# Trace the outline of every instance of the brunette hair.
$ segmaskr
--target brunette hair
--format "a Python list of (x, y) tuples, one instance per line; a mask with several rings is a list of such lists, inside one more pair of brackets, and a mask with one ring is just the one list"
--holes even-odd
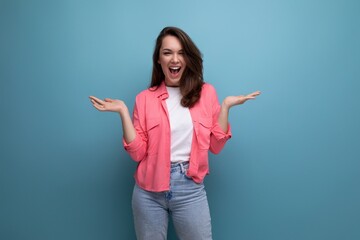
[(155, 47), (153, 55), (153, 63), (152, 78), (151, 82), (150, 87), (159, 87), (164, 80), (165, 76), (159, 63), (158, 63), (161, 45), (162, 45), (162, 40), (168, 35), (176, 37), (180, 42), (182, 46), (184, 55), (184, 59), (186, 63), (186, 68), (184, 71), (180, 80), (180, 90), (182, 95), (181, 104), (182, 106), (190, 108), (200, 99), (201, 90), (204, 83), (203, 76), (203, 62), (201, 53), (195, 44), (187, 34), (182, 30), (178, 28), (174, 27), (165, 27), (160, 33), (157, 38)]

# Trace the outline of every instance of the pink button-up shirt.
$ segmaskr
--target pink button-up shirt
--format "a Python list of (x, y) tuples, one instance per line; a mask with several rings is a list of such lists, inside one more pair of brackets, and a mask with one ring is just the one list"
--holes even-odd
[[(134, 177), (138, 185), (145, 190), (157, 192), (169, 190), (170, 180), (170, 169), (171, 165), (170, 156), (170, 143), (171, 135), (169, 117), (166, 102), (168, 95), (164, 82), (157, 88), (146, 89), (137, 95), (133, 115), (133, 122), (136, 132), (136, 138), (130, 143), (123, 142), (125, 149), (138, 164)], [(218, 122), (220, 107), (215, 89), (212, 85), (205, 83), (202, 88), (200, 99), (190, 110), (194, 128), (193, 138), (187, 176), (192, 178), (195, 182), (200, 183), (209, 172), (208, 157), (208, 150), (216, 154), (220, 152), (224, 146), (226, 142), (231, 136), (230, 125), (226, 134), (221, 128)]]

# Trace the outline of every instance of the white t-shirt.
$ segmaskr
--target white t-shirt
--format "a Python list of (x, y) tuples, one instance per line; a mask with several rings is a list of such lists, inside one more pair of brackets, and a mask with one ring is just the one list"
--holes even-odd
[(169, 115), (171, 134), (171, 163), (189, 161), (190, 156), (193, 133), (193, 126), (192, 119), (190, 113), (189, 108), (183, 107), (180, 102), (182, 97), (179, 87), (166, 87), (168, 92), (169, 96), (166, 100), (167, 107)]

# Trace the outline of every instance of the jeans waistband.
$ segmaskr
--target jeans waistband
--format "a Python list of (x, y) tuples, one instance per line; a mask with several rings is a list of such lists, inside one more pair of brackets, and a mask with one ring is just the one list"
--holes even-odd
[(186, 173), (187, 170), (189, 166), (189, 162), (187, 160), (186, 162), (174, 163), (171, 164), (171, 173), (178, 171), (180, 171), (182, 173)]

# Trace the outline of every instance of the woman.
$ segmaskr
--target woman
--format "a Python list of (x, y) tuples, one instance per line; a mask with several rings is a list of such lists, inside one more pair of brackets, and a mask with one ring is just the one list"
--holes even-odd
[(204, 239), (212, 239), (211, 222), (207, 198), (203, 183), (204, 177), (209, 172), (208, 159), (208, 150), (214, 153), (219, 153), (231, 135), (228, 117), (230, 108), (254, 98), (261, 93), (258, 91), (245, 96), (227, 96), (220, 106), (215, 90), (210, 84), (204, 83), (203, 76), (203, 69), (201, 53), (187, 34), (179, 28), (173, 27), (166, 27), (160, 33), (157, 39), (153, 57), (152, 81), (149, 88), (138, 94), (136, 98), (132, 121), (127, 107), (123, 101), (110, 99), (101, 100), (95, 97), (90, 97), (94, 107), (100, 111), (111, 111), (119, 113), (122, 121), (123, 133), (123, 141), (125, 149), (138, 164), (134, 177), (136, 182), (133, 193), (132, 204), (135, 229), (137, 238), (151, 240), (166, 239), (168, 223), (168, 217), (171, 215), (177, 235), (181, 239), (197, 240)]

